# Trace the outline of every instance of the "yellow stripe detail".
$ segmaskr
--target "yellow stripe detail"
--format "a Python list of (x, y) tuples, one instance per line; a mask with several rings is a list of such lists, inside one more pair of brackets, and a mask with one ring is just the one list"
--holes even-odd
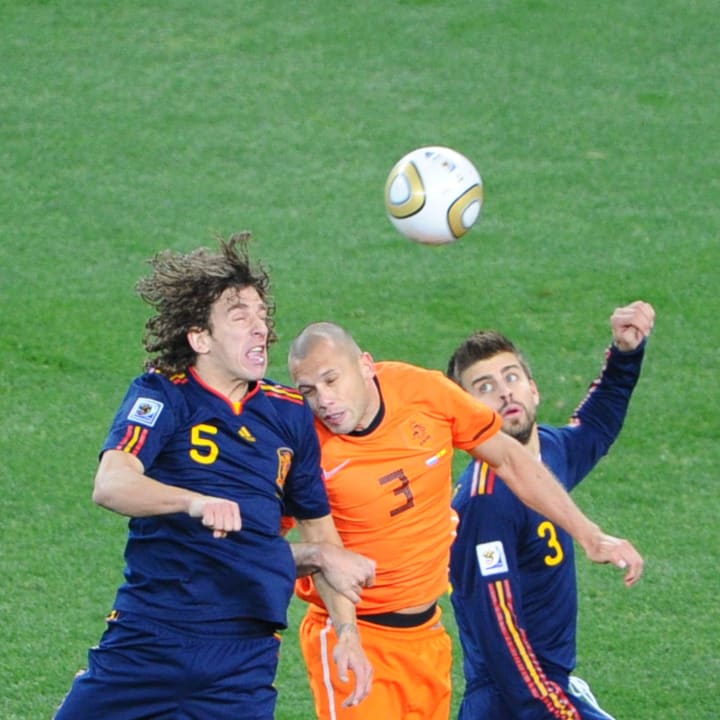
[(513, 620), (513, 615), (508, 605), (502, 581), (497, 581), (495, 585), (498, 595), (499, 603), (505, 619), (505, 623), (508, 631), (514, 640), (515, 646), (521, 657), (524, 665), (538, 690), (540, 691), (543, 697), (548, 696), (548, 691), (544, 683), (538, 674), (537, 670), (531, 658), (528, 654), (517, 627)]
[(480, 467), (479, 479), (478, 494), (485, 494), (487, 481), (488, 467), (486, 463), (482, 463)]
[(127, 453), (131, 453), (134, 447), (137, 443), (140, 435), (142, 431), (140, 426), (135, 425), (134, 428), (132, 437), (123, 450), (123, 451)]
[(268, 391), (278, 395), (284, 395), (294, 399), (301, 400), (304, 398), (300, 393), (278, 385), (262, 384), (261, 387), (264, 391)]

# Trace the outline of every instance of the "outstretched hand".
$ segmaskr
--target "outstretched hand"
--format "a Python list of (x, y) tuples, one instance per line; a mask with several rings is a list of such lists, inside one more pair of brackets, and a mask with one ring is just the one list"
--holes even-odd
[(595, 563), (610, 563), (626, 571), (624, 578), (625, 585), (629, 587), (635, 584), (642, 575), (644, 567), (644, 561), (641, 555), (629, 541), (611, 536), (601, 532), (593, 541), (591, 545), (585, 548), (587, 556)]
[(643, 301), (636, 301), (626, 306), (618, 308), (613, 312), (610, 320), (613, 334), (613, 342), (618, 349), (625, 352), (635, 350), (644, 339), (648, 337), (653, 328), (655, 319), (655, 312), (653, 306)]

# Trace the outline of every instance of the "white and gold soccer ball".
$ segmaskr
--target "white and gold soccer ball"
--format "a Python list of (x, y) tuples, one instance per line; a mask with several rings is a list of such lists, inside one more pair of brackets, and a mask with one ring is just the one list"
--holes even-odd
[(413, 150), (398, 161), (389, 173), (385, 186), (385, 206), (390, 220), (401, 234), (416, 242), (435, 245), (453, 242), (466, 234), (479, 218), (483, 202), (483, 184), (479, 172), (470, 160), (459, 152), (443, 146), (428, 146)]

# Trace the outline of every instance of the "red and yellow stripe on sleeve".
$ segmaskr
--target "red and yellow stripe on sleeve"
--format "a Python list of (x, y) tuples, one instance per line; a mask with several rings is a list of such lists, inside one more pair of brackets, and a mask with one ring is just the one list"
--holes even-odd
[(115, 449), (137, 456), (144, 445), (149, 433), (149, 429), (139, 425), (128, 425), (127, 430), (121, 441), (115, 447)]
[(266, 395), (273, 397), (290, 401), (297, 404), (303, 404), (304, 400), (303, 396), (298, 391), (282, 385), (275, 385), (263, 383), (261, 386)]
[(564, 720), (580, 720), (581, 716), (567, 695), (559, 685), (547, 678), (534, 653), (524, 630), (518, 626), (511, 586), (508, 579), (494, 581), (488, 586), (496, 620), (501, 630), (505, 643), (524, 682), (532, 696), (541, 700), (553, 718)]
[(470, 492), (471, 496), (479, 495), (492, 494), (494, 489), (494, 485), (496, 476), (495, 471), (485, 462), (476, 461), (473, 470), (471, 487)]

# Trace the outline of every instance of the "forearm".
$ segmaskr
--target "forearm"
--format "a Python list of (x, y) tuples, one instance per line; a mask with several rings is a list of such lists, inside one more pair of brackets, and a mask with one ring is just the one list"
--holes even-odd
[(325, 578), (321, 572), (317, 572), (313, 577), (316, 588), (321, 597), (330, 617), (337, 636), (340, 637), (346, 632), (357, 634), (356, 616), (355, 605), (346, 597), (335, 589)]
[(520, 446), (518, 451), (510, 454), (495, 468), (498, 474), (523, 503), (541, 514), (566, 531), (587, 551), (597, 540), (601, 532), (600, 528), (581, 511), (564, 488), (550, 471), (538, 460), (531, 455), (524, 447)]
[[(291, 548), (299, 576), (313, 574), (314, 583), (332, 620), (338, 635), (345, 625), (355, 627), (356, 620), (354, 604), (331, 584), (323, 573), (329, 570), (327, 564), (333, 548), (337, 549), (341, 542), (334, 529), (332, 521), (328, 519), (316, 522), (299, 521), (298, 526), (304, 541), (291, 544)], [(323, 533), (331, 542), (317, 541), (319, 532)], [(313, 537), (312, 543), (306, 540)]]
[(328, 611), (332, 610), (333, 598), (330, 594), (331, 590), (347, 599), (353, 604), (359, 602), (362, 588), (371, 586), (374, 582), (375, 566), (374, 561), (361, 555), (344, 549), (331, 517), (327, 516), (313, 520), (298, 520), (297, 525), (303, 542), (291, 543), (292, 550), (299, 576), (312, 574), (323, 600), (328, 602)]
[(629, 351), (622, 351), (615, 347), (610, 348), (599, 376), (593, 380), (585, 396), (571, 416), (582, 423), (594, 425), (607, 436), (608, 447), (616, 437), (623, 425), (631, 397), (639, 379), (644, 353), (644, 342), (639, 347)]
[(108, 451), (103, 455), (95, 480), (93, 494), (93, 501), (102, 507), (130, 517), (142, 517), (182, 512), (189, 513), (193, 501), (203, 497), (199, 494), (185, 489), (172, 486), (159, 482), (145, 475), (142, 464), (136, 459), (115, 451)]

